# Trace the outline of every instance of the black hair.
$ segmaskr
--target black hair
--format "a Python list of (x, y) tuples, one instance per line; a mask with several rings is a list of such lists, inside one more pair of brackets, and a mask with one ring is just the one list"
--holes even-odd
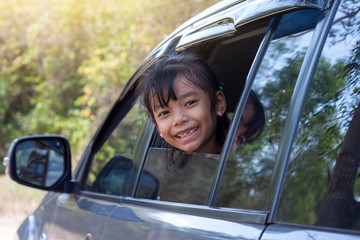
[(265, 115), (263, 106), (258, 97), (256, 93), (252, 90), (251, 90), (249, 94), (249, 96), (246, 105), (253, 105), (254, 109), (254, 116), (252, 120), (244, 126), (247, 128), (247, 129), (244, 135), (245, 140), (244, 143), (248, 143), (253, 141), (259, 138), (259, 137), (263, 131), (265, 126)]
[[(216, 100), (216, 94), (220, 89), (220, 85), (218, 84), (216, 75), (210, 66), (198, 56), (191, 54), (181, 54), (183, 55), (170, 56), (166, 55), (159, 58), (143, 75), (136, 92), (142, 96), (142, 101), (146, 108), (151, 118), (155, 119), (153, 112), (153, 106), (155, 99), (157, 99), (161, 107), (167, 106), (170, 100), (178, 100), (174, 90), (174, 81), (177, 76), (182, 76), (188, 80), (189, 82), (202, 89), (209, 97), (211, 106), (210, 110), (215, 112)], [(216, 139), (219, 145), (222, 146), (224, 142), (229, 123), (226, 112), (221, 116), (217, 116), (216, 133)], [(176, 149), (172, 146), (168, 146), (172, 149), (169, 157), (169, 161), (176, 162), (173, 158)], [(179, 158), (183, 159), (183, 154), (179, 153)], [(182, 166), (182, 163), (175, 165)]]
[(200, 58), (194, 55), (186, 54), (188, 55), (167, 56), (163, 56), (157, 60), (153, 66), (144, 74), (140, 84), (141, 93), (143, 102), (149, 113), (151, 118), (154, 118), (152, 107), (154, 103), (152, 100), (156, 97), (161, 107), (167, 106), (170, 100), (178, 100), (174, 90), (174, 79), (179, 76), (183, 76), (191, 83), (200, 88), (209, 96), (211, 104), (211, 109), (214, 110), (216, 101), (216, 93), (219, 89), (219, 85), (217, 82), (215, 73), (212, 70), (209, 65)]

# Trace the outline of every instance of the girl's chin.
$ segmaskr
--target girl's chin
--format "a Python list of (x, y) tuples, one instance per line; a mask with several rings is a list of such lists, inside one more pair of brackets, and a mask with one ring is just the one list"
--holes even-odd
[(170, 145), (174, 146), (174, 147), (186, 152), (191, 152), (208, 153), (215, 153), (213, 147), (206, 146), (199, 144), (201, 143), (196, 142), (188, 143), (189, 144), (181, 143), (177, 142), (177, 143), (173, 145), (172, 144)]
[(182, 146), (178, 147), (177, 148), (179, 149), (186, 152), (197, 152), (196, 149), (197, 148), (185, 148)]
[(197, 152), (198, 147), (196, 146), (186, 146), (185, 144), (185, 146), (182, 144), (178, 144), (177, 146), (173, 146), (183, 151), (190, 152)]
[(183, 146), (181, 150), (188, 152), (192, 152), (205, 153), (210, 153), (212, 152), (205, 149), (206, 148), (193, 147), (189, 148), (191, 147), (185, 148)]

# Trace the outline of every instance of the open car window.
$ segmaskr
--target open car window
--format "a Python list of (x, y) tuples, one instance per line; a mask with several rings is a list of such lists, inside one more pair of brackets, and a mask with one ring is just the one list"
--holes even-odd
[[(150, 173), (156, 177), (160, 184), (159, 194), (156, 200), (165, 201), (204, 205), (208, 205), (212, 188), (214, 184), (219, 164), (219, 155), (192, 153), (184, 153), (174, 152), (174, 158), (181, 158), (185, 165), (177, 166), (176, 162), (170, 167), (168, 163), (170, 157), (173, 153), (164, 142), (155, 129), (152, 142), (147, 154), (144, 165), (144, 170), (140, 178), (135, 197), (140, 198), (150, 198), (142, 193), (148, 184), (146, 180), (148, 178), (143, 176), (145, 172)], [(186, 50), (184, 54), (191, 52), (201, 57), (211, 65), (217, 75), (219, 83), (223, 86), (227, 99), (227, 105), (233, 112), (244, 85), (246, 77), (259, 46), (269, 24), (271, 20), (267, 20), (250, 26), (244, 27), (243, 33), (231, 38), (216, 40), (205, 43)], [(176, 54), (174, 48), (177, 44), (172, 44), (172, 50), (167, 50), (167, 55)], [(234, 62), (235, 56), (245, 56), (242, 58), (235, 58), (239, 60)]]

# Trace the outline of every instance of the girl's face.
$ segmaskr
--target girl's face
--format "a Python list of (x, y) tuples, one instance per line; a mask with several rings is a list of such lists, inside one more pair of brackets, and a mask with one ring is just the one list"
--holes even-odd
[(169, 99), (168, 106), (161, 107), (156, 98), (152, 107), (153, 109), (154, 117), (153, 121), (159, 132), (166, 142), (175, 147), (184, 151), (211, 153), (217, 153), (221, 150), (216, 141), (216, 113), (221, 110), (221, 114), (225, 112), (226, 106), (224, 94), (220, 91), (216, 94), (217, 98), (216, 102), (215, 111), (211, 110), (211, 106), (209, 96), (200, 88), (194, 85), (182, 76), (177, 76), (174, 80), (174, 91), (178, 100)]

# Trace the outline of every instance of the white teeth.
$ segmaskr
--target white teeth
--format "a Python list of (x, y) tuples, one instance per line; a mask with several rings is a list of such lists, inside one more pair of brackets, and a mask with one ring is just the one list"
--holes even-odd
[(195, 128), (193, 129), (188, 132), (181, 134), (178, 135), (179, 138), (183, 138), (193, 133), (198, 129)]

